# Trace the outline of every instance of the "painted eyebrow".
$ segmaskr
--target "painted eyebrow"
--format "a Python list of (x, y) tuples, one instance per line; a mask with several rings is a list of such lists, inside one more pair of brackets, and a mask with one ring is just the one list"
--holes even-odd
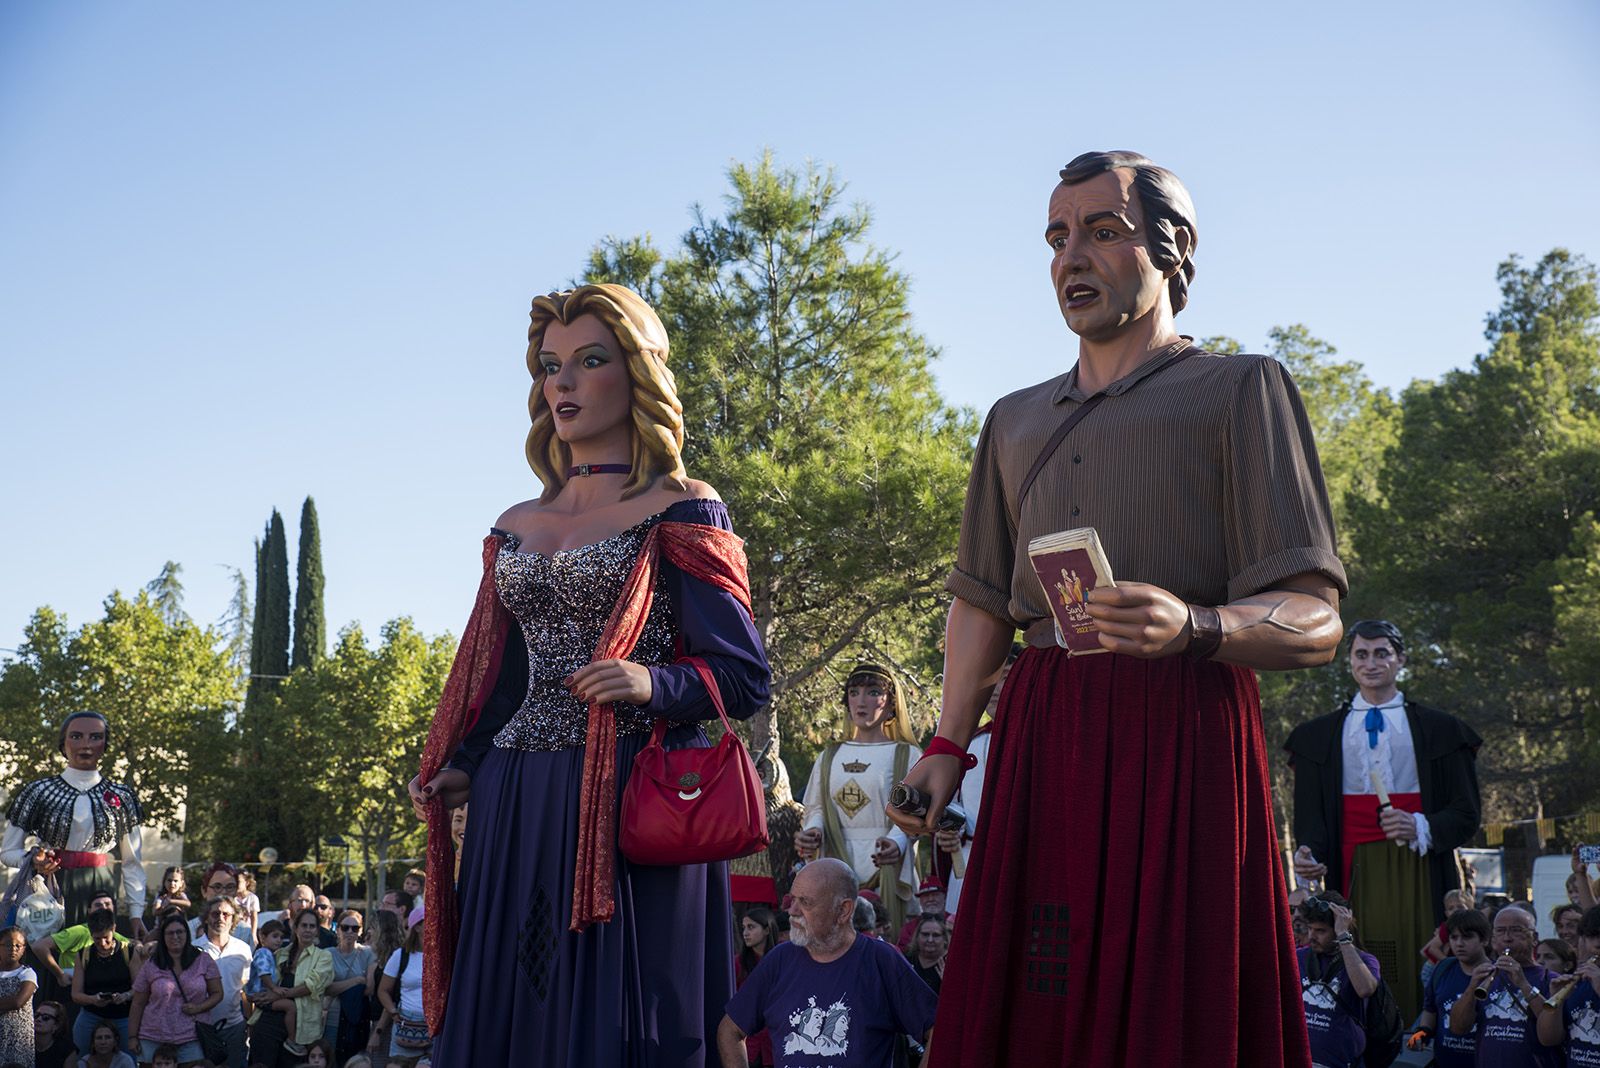
[[(573, 355), (578, 356), (592, 352), (597, 352), (606, 356), (611, 356), (612, 354), (602, 343), (597, 342), (586, 345), (574, 351)], [(541, 357), (548, 355), (553, 356), (559, 355), (552, 350), (541, 350), (537, 355)]]
[(1124, 213), (1116, 211), (1096, 212), (1084, 218), (1083, 224), (1088, 227), (1107, 220), (1117, 222), (1130, 232), (1135, 229), (1133, 223)]

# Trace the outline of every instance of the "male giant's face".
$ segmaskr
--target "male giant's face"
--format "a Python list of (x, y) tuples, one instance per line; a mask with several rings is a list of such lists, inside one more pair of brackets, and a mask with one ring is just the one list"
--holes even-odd
[(1405, 662), (1405, 656), (1395, 650), (1389, 639), (1383, 637), (1369, 638), (1357, 636), (1352, 639), (1349, 656), (1350, 670), (1358, 685), (1366, 689), (1381, 692), (1394, 685)]
[(1114, 169), (1073, 185), (1059, 184), (1051, 195), (1045, 237), (1052, 250), (1051, 278), (1064, 317), (1071, 331), (1088, 340), (1108, 340), (1153, 312), (1166, 290), (1166, 276), (1150, 261), (1142, 209), (1134, 187), (1135, 173), (1128, 169)]

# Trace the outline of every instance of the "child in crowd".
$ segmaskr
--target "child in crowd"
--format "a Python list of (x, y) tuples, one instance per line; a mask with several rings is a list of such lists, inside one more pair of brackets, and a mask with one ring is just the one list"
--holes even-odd
[(178, 1052), (176, 1047), (170, 1044), (162, 1044), (155, 1048), (152, 1055), (151, 1068), (178, 1068)]
[[(270, 920), (260, 926), (258, 934), (258, 947), (252, 959), (250, 977), (246, 992), (253, 1001), (262, 994), (268, 978), (277, 983), (276, 966), (276, 954), (285, 941), (287, 930), (280, 920)], [(286, 1031), (292, 1037), (295, 1033), (297, 1014), (295, 1003), (292, 999), (276, 999), (270, 1003), (270, 1008), (284, 1013)]]
[(153, 906), (153, 914), (159, 916), (168, 909), (175, 907), (187, 912), (191, 907), (192, 903), (187, 893), (187, 885), (181, 867), (170, 866), (165, 870), (158, 895)]
[(32, 1001), (38, 982), (35, 970), (22, 962), (27, 946), (23, 930), (15, 925), (0, 930), (0, 1064), (12, 1061), (28, 1065), (34, 1064), (34, 1026)]

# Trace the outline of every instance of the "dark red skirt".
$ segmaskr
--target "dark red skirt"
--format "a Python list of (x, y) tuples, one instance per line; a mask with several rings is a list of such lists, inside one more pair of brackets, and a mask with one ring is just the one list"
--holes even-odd
[(938, 1068), (979, 1065), (1306, 1067), (1310, 1062), (1284, 879), (1277, 852), (1256, 679), (1250, 670), (1178, 657), (1149, 662), (1107, 653), (1069, 659), (1061, 649), (1028, 649), (1009, 674), (997, 714), (977, 834), (940, 999), (931, 1063)]

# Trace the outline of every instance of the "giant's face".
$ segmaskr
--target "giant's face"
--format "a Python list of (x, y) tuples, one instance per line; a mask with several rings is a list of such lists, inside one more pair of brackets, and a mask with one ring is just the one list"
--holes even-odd
[(565, 324), (553, 320), (546, 330), (536, 361), (544, 376), (540, 388), (554, 418), (555, 433), (560, 440), (568, 444), (600, 437), (628, 425), (631, 401), (625, 354), (610, 329), (592, 314), (584, 314)]
[(1396, 652), (1388, 638), (1368, 638), (1357, 636), (1352, 639), (1349, 657), (1350, 670), (1358, 685), (1366, 689), (1383, 691), (1394, 684), (1405, 661), (1404, 655)]
[(851, 722), (858, 731), (870, 730), (883, 726), (892, 711), (889, 704), (889, 685), (880, 679), (868, 678), (848, 687), (846, 696)]
[(71, 768), (87, 771), (96, 769), (105, 752), (107, 741), (106, 726), (99, 718), (88, 716), (80, 716), (69, 721), (66, 726), (63, 750)]
[(1050, 197), (1045, 237), (1052, 250), (1051, 277), (1062, 313), (1070, 329), (1086, 340), (1109, 340), (1152, 313), (1166, 288), (1166, 275), (1151, 262), (1141, 205), (1134, 188), (1134, 171), (1118, 168), (1073, 185), (1059, 184)]

